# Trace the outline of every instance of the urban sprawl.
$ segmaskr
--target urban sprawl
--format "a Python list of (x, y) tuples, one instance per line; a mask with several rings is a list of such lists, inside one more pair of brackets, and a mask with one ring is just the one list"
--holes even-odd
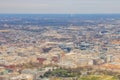
[[(109, 16), (105, 17), (105, 15), (101, 15), (95, 16), (93, 15), (88, 18), (81, 17), (79, 17), (83, 15), (62, 15), (58, 17), (55, 17), (59, 15), (1, 15), (0, 18), (0, 80), (56, 80), (51, 78), (55, 77), (55, 75), (50, 77), (47, 77), (43, 78), (44, 74), (47, 72), (57, 69), (69, 69), (73, 70), (81, 68), (85, 68), (93, 70), (110, 71), (118, 73), (120, 73), (120, 16), (118, 17), (114, 16), (110, 17)], [(81, 76), (87, 75), (86, 71), (91, 71), (89, 70), (81, 71)], [(63, 80), (78, 80), (76, 79), (71, 79), (71, 76), (70, 78), (62, 79)]]

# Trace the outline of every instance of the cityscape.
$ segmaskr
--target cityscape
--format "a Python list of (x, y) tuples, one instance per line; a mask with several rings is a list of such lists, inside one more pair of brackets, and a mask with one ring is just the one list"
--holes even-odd
[(120, 78), (120, 22), (120, 15), (118, 14), (0, 14), (0, 80), (119, 80)]

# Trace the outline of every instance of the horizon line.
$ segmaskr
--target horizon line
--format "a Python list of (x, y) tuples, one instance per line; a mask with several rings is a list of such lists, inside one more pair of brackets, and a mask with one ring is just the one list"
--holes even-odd
[(99, 14), (97, 15), (102, 14), (108, 14), (113, 15), (111, 14), (115, 15), (113, 14), (120, 15), (120, 13), (0, 13), (0, 15), (15, 14), (19, 14), (17, 15), (22, 14), (20, 15), (25, 14), (31, 14), (42, 15), (49, 14), (53, 15), (51, 14), (60, 15), (78, 15), (81, 14), (79, 15), (84, 14), (95, 14), (93, 15)]

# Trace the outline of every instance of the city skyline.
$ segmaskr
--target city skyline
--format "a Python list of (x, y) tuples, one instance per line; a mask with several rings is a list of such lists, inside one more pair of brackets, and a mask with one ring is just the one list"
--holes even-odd
[(73, 0), (75, 1), (71, 0), (43, 0), (45, 1), (41, 0), (13, 0), (10, 1), (6, 0), (1, 0), (0, 3), (0, 14), (8, 13), (9, 15), (9, 13), (24, 14), (109, 14), (107, 13), (114, 14), (119, 14), (120, 12), (120, 1), (118, 0), (91, 0), (92, 1), (88, 0)]

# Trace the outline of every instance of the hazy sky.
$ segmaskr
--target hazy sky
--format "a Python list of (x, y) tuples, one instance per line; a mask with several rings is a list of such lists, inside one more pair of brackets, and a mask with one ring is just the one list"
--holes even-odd
[(54, 13), (62, 14), (60, 13), (67, 14), (77, 14), (81, 13), (79, 14), (89, 13), (87, 14), (92, 13), (92, 14), (99, 13), (120, 13), (120, 0), (0, 0), (0, 13), (33, 13), (42, 14), (47, 13), (45, 14)]

